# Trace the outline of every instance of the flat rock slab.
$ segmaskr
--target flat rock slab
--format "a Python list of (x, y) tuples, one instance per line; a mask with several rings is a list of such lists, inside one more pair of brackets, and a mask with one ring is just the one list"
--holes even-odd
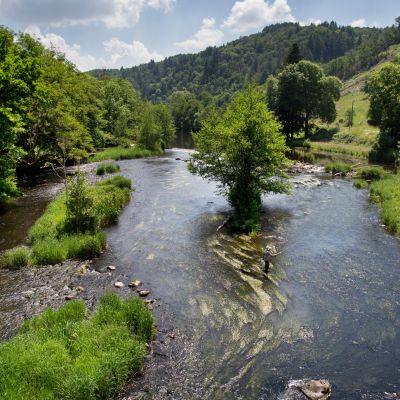
[(331, 394), (331, 385), (329, 381), (325, 380), (311, 380), (302, 385), (300, 389), (309, 399), (314, 400), (326, 400), (330, 398)]

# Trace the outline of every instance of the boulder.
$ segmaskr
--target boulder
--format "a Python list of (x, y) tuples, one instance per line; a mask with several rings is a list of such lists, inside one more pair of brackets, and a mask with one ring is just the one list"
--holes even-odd
[(150, 291), (148, 290), (143, 290), (139, 291), (139, 296), (144, 297), (148, 296), (150, 293)]
[(304, 383), (300, 388), (300, 389), (309, 399), (314, 400), (326, 400), (330, 398), (331, 394), (331, 385), (329, 381), (325, 380), (312, 380)]
[(139, 280), (132, 280), (129, 284), (130, 287), (135, 288), (141, 285), (143, 283)]

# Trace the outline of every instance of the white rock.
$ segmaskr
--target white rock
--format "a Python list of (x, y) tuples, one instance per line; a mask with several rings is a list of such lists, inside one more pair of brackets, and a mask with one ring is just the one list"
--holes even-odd
[(115, 282), (114, 285), (116, 288), (123, 288), (125, 286), (123, 282)]
[(111, 266), (111, 265), (106, 268), (111, 271), (115, 271), (116, 269), (116, 267), (115, 266)]

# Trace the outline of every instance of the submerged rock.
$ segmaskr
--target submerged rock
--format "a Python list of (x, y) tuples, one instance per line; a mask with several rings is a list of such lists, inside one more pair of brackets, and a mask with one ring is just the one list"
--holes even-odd
[(300, 389), (309, 399), (314, 400), (326, 400), (330, 398), (331, 394), (331, 385), (329, 381), (325, 380), (311, 380), (302, 385)]

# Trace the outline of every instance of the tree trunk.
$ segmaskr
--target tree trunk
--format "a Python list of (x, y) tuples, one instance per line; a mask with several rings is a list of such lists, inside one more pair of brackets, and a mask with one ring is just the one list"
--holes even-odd
[(309, 138), (310, 134), (309, 136), (309, 118), (307, 114), (306, 113), (305, 120), (305, 124), (304, 128), (305, 134), (305, 138)]

